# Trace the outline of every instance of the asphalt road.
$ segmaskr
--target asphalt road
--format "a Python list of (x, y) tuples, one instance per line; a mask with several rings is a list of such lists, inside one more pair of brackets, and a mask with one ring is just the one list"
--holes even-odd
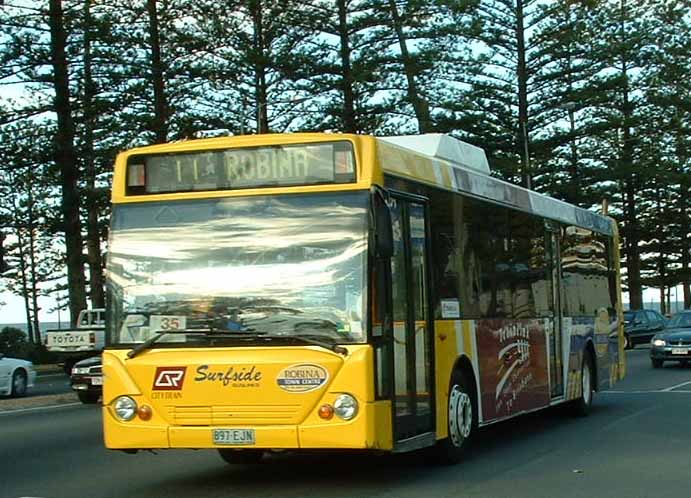
[(28, 390), (27, 397), (38, 396), (50, 394), (57, 394), (66, 393), (71, 391), (70, 381), (68, 376), (63, 373), (50, 373), (52, 374), (40, 375), (37, 378), (33, 388)]
[(651, 369), (647, 350), (642, 348), (629, 352), (629, 376), (611, 392), (598, 394), (590, 418), (571, 418), (558, 409), (526, 416), (482, 430), (463, 463), (456, 466), (438, 467), (426, 462), (423, 455), (386, 456), (356, 455), (301, 456), (281, 454), (258, 466), (228, 466), (212, 451), (177, 451), (128, 455), (105, 450), (101, 444), (100, 407), (84, 405), (0, 415), (0, 497), (90, 498), (109, 497), (165, 498), (184, 497), (370, 497), (523, 497), (654, 498), (688, 496), (691, 488), (691, 369), (670, 365), (660, 370)]

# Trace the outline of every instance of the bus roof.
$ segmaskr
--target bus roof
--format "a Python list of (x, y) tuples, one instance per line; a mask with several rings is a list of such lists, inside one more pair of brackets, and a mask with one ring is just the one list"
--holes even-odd
[(430, 135), (377, 138), (377, 155), (379, 163), (384, 173), (410, 179), (453, 192), (460, 192), (553, 220), (585, 228), (609, 235), (614, 235), (613, 219), (490, 176), (483, 150), (447, 135), (441, 140), (439, 133)]
[[(482, 149), (445, 134), (432, 134), (386, 137), (332, 133), (286, 133), (213, 138), (181, 141), (132, 149), (118, 155), (113, 183), (113, 203), (264, 194), (364, 189), (383, 180), (383, 173), (414, 180), (445, 190), (470, 195), (550, 219), (612, 235), (615, 229), (610, 218), (504, 181), (491, 176), (485, 153)], [(183, 194), (166, 194), (146, 196), (129, 196), (125, 194), (125, 170), (127, 157), (134, 154), (152, 154), (203, 151), (217, 149), (313, 143), (347, 140), (355, 145), (357, 182), (349, 185), (314, 185), (290, 187), (249, 189), (240, 191), (191, 192)]]

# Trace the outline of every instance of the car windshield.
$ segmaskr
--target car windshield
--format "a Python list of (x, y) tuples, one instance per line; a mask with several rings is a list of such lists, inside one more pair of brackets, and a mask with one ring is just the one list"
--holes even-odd
[(691, 313), (680, 313), (671, 318), (667, 325), (668, 329), (669, 328), (691, 327)]
[(184, 343), (226, 344), (207, 339), (216, 334), (229, 340), (256, 337), (319, 337), (334, 342), (361, 342), (365, 341), (366, 266), (368, 195), (363, 192), (344, 194), (262, 196), (122, 205), (114, 208), (108, 265), (108, 293), (112, 311), (108, 323), (109, 345), (130, 345), (142, 343), (160, 332), (175, 332), (160, 338), (157, 344)]
[(635, 313), (633, 312), (624, 312), (623, 317), (624, 315), (624, 320), (625, 322), (629, 322), (633, 320), (635, 315)]

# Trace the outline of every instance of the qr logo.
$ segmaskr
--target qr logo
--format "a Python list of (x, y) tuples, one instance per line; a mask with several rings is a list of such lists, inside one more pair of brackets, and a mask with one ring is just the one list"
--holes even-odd
[(153, 390), (182, 390), (185, 375), (187, 367), (157, 367), (153, 384)]

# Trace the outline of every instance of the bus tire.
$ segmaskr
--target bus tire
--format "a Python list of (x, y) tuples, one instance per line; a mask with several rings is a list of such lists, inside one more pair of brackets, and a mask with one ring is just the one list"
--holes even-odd
[(219, 448), (218, 450), (219, 454), (224, 461), (229, 464), (249, 465), (258, 464), (262, 461), (264, 454), (264, 450), (239, 450), (227, 448)]
[(588, 351), (584, 352), (581, 370), (581, 396), (577, 399), (571, 402), (572, 413), (577, 416), (583, 417), (588, 415), (591, 409), (594, 392), (593, 380), (594, 382), (594, 364), (592, 354)]
[(436, 446), (436, 455), (440, 464), (454, 464), (459, 462), (478, 426), (477, 405), (471, 383), (467, 376), (459, 371), (455, 371), (452, 376), (447, 403), (448, 419), (447, 423), (448, 437), (439, 441)]

